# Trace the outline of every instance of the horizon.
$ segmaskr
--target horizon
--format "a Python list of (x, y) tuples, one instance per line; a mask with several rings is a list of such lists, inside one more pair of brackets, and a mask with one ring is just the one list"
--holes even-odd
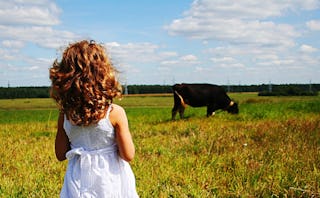
[[(214, 85), (223, 86), (239, 86), (237, 87), (246, 86), (259, 86), (268, 85), (277, 86), (296, 85), (300, 86), (305, 85), (320, 85), (320, 83), (285, 83), (281, 84), (267, 83), (264, 83), (260, 84), (216, 84)], [(35, 86), (16, 86), (14, 87), (9, 85), (6, 87), (0, 86), (0, 88), (50, 88), (51, 85)], [(173, 86), (174, 84), (126, 84), (128, 85), (120, 84), (123, 86)], [(183, 84), (183, 83), (190, 84), (186, 82), (183, 82), (175, 84)], [(194, 84), (206, 84), (206, 83), (202, 83), (201, 82), (197, 83)], [(208, 84), (212, 84), (210, 83), (208, 83)]]
[(320, 0), (300, 0), (287, 2), (275, 1), (262, 2), (203, 0), (172, 1), (166, 0), (154, 2), (139, 0), (131, 2), (71, 0), (67, 1), (59, 0), (40, 0), (35, 2), (24, 0), (18, 1), (0, 2), (0, 87), (33, 87), (50, 86), (49, 69), (55, 59), (60, 59), (63, 51), (68, 44), (81, 40), (93, 40), (105, 46), (108, 54), (116, 68), (120, 71), (120, 84), (141, 85), (167, 85), (184, 82), (193, 83), (203, 82), (220, 85), (241, 85), (284, 84), (320, 84), (320, 66), (320, 4)]

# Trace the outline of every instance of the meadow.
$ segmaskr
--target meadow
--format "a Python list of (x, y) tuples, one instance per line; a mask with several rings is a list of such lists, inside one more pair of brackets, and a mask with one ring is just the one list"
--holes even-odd
[[(314, 97), (258, 97), (256, 93), (235, 93), (229, 95), (239, 103), (240, 115), (232, 115), (219, 110), (214, 117), (205, 118), (206, 108), (194, 108), (188, 107), (185, 112), (186, 118), (182, 119), (171, 120), (171, 109), (173, 105), (173, 99), (171, 95), (160, 95), (126, 96), (121, 100), (113, 101), (123, 106), (127, 113), (131, 130), (136, 148), (136, 155), (131, 165), (136, 177), (137, 190), (140, 197), (320, 197), (320, 96)], [(58, 114), (55, 103), (50, 99), (16, 99), (14, 100), (0, 100), (0, 197), (58, 197), (62, 184), (67, 162), (58, 162), (55, 157), (54, 150), (54, 141)]]

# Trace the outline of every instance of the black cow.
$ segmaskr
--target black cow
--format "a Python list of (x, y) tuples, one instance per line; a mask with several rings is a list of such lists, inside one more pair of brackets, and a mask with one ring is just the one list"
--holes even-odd
[(174, 102), (174, 106), (172, 110), (172, 119), (174, 120), (177, 113), (179, 110), (180, 118), (184, 118), (184, 111), (187, 104), (193, 107), (198, 107), (207, 106), (207, 117), (214, 115), (215, 111), (219, 109), (225, 110), (230, 113), (235, 114), (239, 112), (237, 103), (236, 103), (230, 99), (223, 88), (217, 85), (207, 84), (187, 84), (183, 83), (181, 84), (177, 84), (173, 85)]

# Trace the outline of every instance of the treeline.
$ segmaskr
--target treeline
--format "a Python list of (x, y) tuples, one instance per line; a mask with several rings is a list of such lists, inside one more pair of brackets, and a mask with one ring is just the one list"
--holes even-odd
[[(280, 85), (268, 84), (263, 84), (261, 85), (222, 85), (227, 92), (258, 92), (260, 96), (274, 96), (278, 95), (281, 96), (298, 95), (302, 96), (307, 95), (317, 95), (320, 90), (320, 84), (284, 84)], [(10, 87), (8, 88), (0, 87), (0, 99), (30, 98), (48, 98), (50, 87)], [(149, 94), (168, 93), (172, 93), (172, 85), (129, 85), (123, 87), (124, 94)]]
[(258, 95), (261, 96), (317, 96), (319, 91), (319, 85), (278, 85), (269, 87), (269, 90), (267, 91), (260, 91)]
[[(262, 96), (275, 96), (279, 95), (283, 96), (298, 95), (304, 96), (311, 95), (316, 95), (320, 90), (320, 84), (284, 84), (280, 85), (268, 84), (263, 84), (261, 85), (222, 85), (227, 92), (258, 92)], [(172, 91), (171, 85), (130, 85), (123, 89), (125, 90), (125, 93), (131, 94), (136, 94), (157, 93), (171, 93)]]
[(49, 98), (49, 87), (12, 87), (6, 88), (0, 87), (0, 99), (7, 99), (26, 98)]
[(123, 87), (124, 93), (125, 94), (148, 94), (165, 93), (172, 93), (172, 86), (170, 85), (128, 85)]

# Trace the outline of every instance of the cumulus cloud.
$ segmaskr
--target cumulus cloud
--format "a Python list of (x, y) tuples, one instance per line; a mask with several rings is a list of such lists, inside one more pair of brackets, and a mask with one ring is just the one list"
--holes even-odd
[(237, 60), (235, 58), (231, 57), (213, 57), (215, 58), (211, 58), (211, 60), (214, 64), (216, 67), (225, 68), (233, 69), (238, 68), (238, 69), (245, 68), (245, 66)]
[(182, 61), (193, 62), (194, 62), (198, 60), (198, 58), (194, 55), (190, 54), (188, 55), (183, 56), (180, 58)]
[(104, 44), (106, 48), (107, 52), (111, 58), (114, 65), (120, 72), (120, 82), (125, 84), (130, 83), (135, 83), (138, 81), (141, 83), (152, 83), (146, 79), (158, 80), (163, 77), (163, 75), (170, 73), (171, 69), (171, 64), (170, 59), (179, 56), (176, 52), (171, 51), (167, 51), (160, 46), (152, 43), (146, 42), (128, 43), (110, 42)]
[(105, 44), (107, 51), (111, 56), (114, 61), (120, 62), (128, 64), (133, 63), (158, 63), (163, 65), (184, 64), (188, 63), (190, 64), (195, 63), (199, 60), (195, 55), (191, 54), (184, 55), (180, 55), (176, 52), (172, 51), (167, 51), (159, 46), (155, 44), (149, 43), (132, 43), (122, 44), (115, 42), (111, 42)]
[[(131, 78), (140, 78), (142, 81), (143, 75), (146, 75), (146, 71), (153, 67), (155, 63), (159, 64), (168, 57), (176, 56), (176, 53), (170, 52), (161, 51), (159, 46), (151, 43), (146, 42), (142, 43), (128, 43), (124, 44), (116, 42), (110, 42), (105, 44), (107, 52), (111, 58), (117, 69), (121, 71), (122, 75), (128, 77), (122, 77), (122, 80), (127, 82), (129, 76), (135, 76)], [(164, 71), (163, 67), (157, 69)]]
[(300, 49), (302, 52), (309, 53), (317, 52), (318, 50), (318, 49), (313, 47), (309, 45), (304, 44), (300, 46)]
[(164, 27), (170, 35), (178, 35), (188, 37), (193, 39), (225, 41), (230, 43), (243, 44), (276, 45), (285, 45), (290, 46), (294, 45), (294, 38), (298, 37), (300, 34), (293, 26), (286, 24), (278, 24), (267, 19), (270, 17), (275, 17), (283, 15), (283, 13), (300, 8), (309, 9), (310, 6), (317, 3), (317, 1), (296, 1), (291, 3), (279, 1), (266, 1), (262, 2), (246, 1), (227, 1), (205, 0), (194, 1), (190, 10), (185, 13), (183, 18), (173, 20), (172, 23)]
[(4, 38), (9, 41), (19, 43), (19, 47), (23, 46), (25, 42), (33, 43), (37, 45), (42, 47), (51, 48), (55, 49), (67, 42), (79, 38), (76, 34), (72, 33), (72, 32), (54, 29), (54, 26), (60, 24), (59, 16), (61, 12), (60, 8), (53, 2), (49, 0), (39, 0), (35, 1), (27, 0), (15, 0), (11, 1), (0, 1), (0, 38)]
[[(56, 29), (55, 27), (60, 24), (60, 19), (61, 9), (56, 5), (54, 1), (46, 0), (14, 0), (10, 1), (0, 1), (0, 37), (1, 41), (0, 46), (0, 67), (3, 72), (0, 77), (6, 79), (10, 79), (13, 81), (23, 81), (27, 86), (30, 83), (34, 83), (42, 85), (48, 83), (48, 68), (53, 60), (45, 61), (46, 57), (41, 57), (45, 52), (47, 50), (56, 50), (70, 42), (79, 38), (79, 36), (73, 32)], [(42, 80), (34, 80), (32, 76), (42, 73)], [(17, 75), (16, 71), (25, 71)], [(41, 51), (41, 53), (36, 53), (36, 51)]]
[(38, 45), (38, 46), (55, 49), (66, 43), (74, 40), (79, 37), (75, 34), (71, 32), (67, 31), (56, 30), (49, 26), (8, 26), (0, 25), (0, 37), (5, 38), (10, 38), (11, 40), (15, 40), (16, 43), (20, 42), (20, 47), (23, 43), (27, 42), (30, 42)]
[[(165, 47), (151, 43), (143, 42), (145, 43), (128, 43), (124, 44), (116, 42), (105, 43), (107, 51), (116, 67), (121, 71), (123, 75), (127, 75), (126, 79), (130, 80), (139, 77), (142, 82), (143, 79), (150, 78), (150, 75), (154, 75), (153, 80), (157, 81), (161, 78), (164, 79), (171, 78), (174, 71), (178, 68), (184, 68), (184, 72), (188, 68), (189, 71), (191, 71), (193, 66), (199, 64), (200, 62), (197, 56), (193, 54), (179, 54), (174, 51), (167, 51)], [(127, 79), (130, 77), (131, 75), (131, 79)]]
[(161, 61), (160, 64), (162, 65), (166, 65), (170, 66), (179, 64), (179, 61), (177, 60), (163, 60), (165, 61)]
[(207, 18), (211, 17), (229, 19), (237, 19), (246, 20), (265, 19), (271, 17), (278, 17), (283, 15), (289, 11), (294, 11), (298, 9), (310, 10), (320, 8), (320, 2), (317, 0), (296, 0), (288, 2), (289, 1), (279, 1), (275, 0), (265, 1), (255, 1), (245, 0), (241, 1), (233, 0), (226, 1), (212, 0), (195, 0), (192, 4), (190, 10), (184, 13), (185, 16), (191, 16), (195, 18)]
[[(168, 25), (163, 28), (172, 36), (181, 36), (187, 38), (201, 41), (208, 49), (204, 51), (213, 66), (202, 67), (198, 67), (198, 71), (204, 71), (204, 68), (214, 68), (239, 69), (243, 75), (266, 75), (266, 72), (283, 71), (287, 69), (308, 67), (312, 68), (319, 63), (319, 58), (312, 58), (310, 54), (318, 52), (317, 48), (304, 44), (299, 45), (297, 39), (305, 36), (305, 32), (293, 23), (286, 23), (285, 20), (275, 20), (279, 18), (290, 15), (294, 15), (303, 11), (320, 9), (320, 1), (316, 0), (312, 0), (276, 1), (277, 0), (255, 2), (247, 0), (241, 1), (233, 0), (229, 1), (209, 0), (195, 0), (192, 4), (189, 10), (183, 13), (182, 17), (174, 20)], [(316, 31), (320, 30), (320, 20), (311, 20), (305, 23), (309, 29)], [(305, 52), (303, 56), (300, 55), (301, 52)]]
[(159, 56), (158, 52), (159, 46), (151, 43), (132, 43), (122, 44), (115, 42), (110, 42), (112, 43), (107, 43), (105, 44), (108, 52), (115, 61), (124, 62), (128, 63), (129, 64), (133, 62), (137, 62), (142, 63), (151, 62), (159, 60)]
[(320, 20), (311, 20), (306, 23), (306, 24), (309, 29), (315, 31), (320, 31)]
[(33, 1), (23, 0), (20, 1), (16, 0), (11, 1), (1, 1), (0, 4), (1, 9), (0, 10), (0, 24), (15, 25), (56, 25), (60, 23), (58, 16), (61, 11), (52, 1), (46, 0)]
[(7, 48), (20, 48), (24, 47), (24, 43), (20, 41), (14, 40), (3, 40), (2, 42), (2, 46), (3, 46)]

